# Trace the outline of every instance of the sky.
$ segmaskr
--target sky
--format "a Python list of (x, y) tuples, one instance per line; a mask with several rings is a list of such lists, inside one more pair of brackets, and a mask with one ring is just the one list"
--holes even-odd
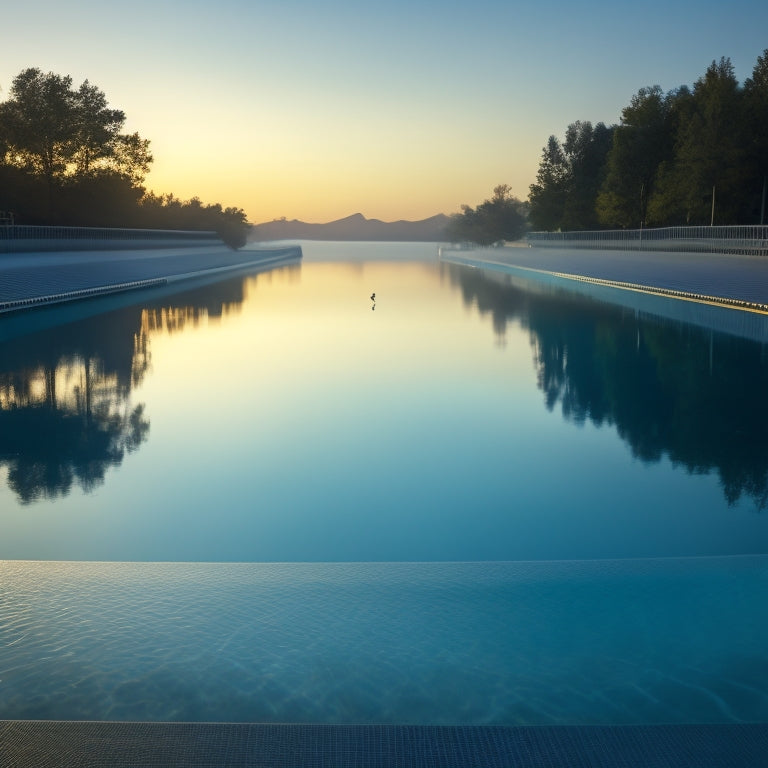
[(86, 79), (105, 92), (110, 105), (127, 113), (126, 129), (150, 140), (155, 162), (144, 184), (149, 191), (242, 208), (254, 224), (282, 217), (322, 223), (357, 213), (387, 221), (421, 219), (483, 202), (498, 184), (509, 184), (515, 197), (526, 199), (549, 135), (563, 136), (569, 123), (579, 120), (617, 124), (623, 108), (641, 87), (657, 84), (666, 90), (695, 83), (713, 60), (729, 56), (741, 83), (768, 45), (768, 4), (763, 0), (647, 0), (643, 3), (559, 0), (391, 0), (387, 3), (343, 0), (138, 0), (128, 4), (89, 0), (29, 0), (5, 5), (0, 16), (0, 100), (8, 98), (13, 78), (28, 66), (73, 77), (75, 87)]

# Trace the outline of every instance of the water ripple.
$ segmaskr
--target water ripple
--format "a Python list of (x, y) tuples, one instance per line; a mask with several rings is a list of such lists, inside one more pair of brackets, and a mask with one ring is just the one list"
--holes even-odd
[(290, 564), (197, 564), (0, 562), (0, 718), (464, 724), (553, 724), (768, 721), (768, 621), (763, 606), (768, 557), (652, 561), (604, 561), (577, 563)]

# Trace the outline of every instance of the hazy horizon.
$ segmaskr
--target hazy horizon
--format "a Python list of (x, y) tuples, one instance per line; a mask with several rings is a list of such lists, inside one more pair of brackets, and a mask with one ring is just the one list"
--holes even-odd
[(767, 44), (768, 6), (751, 0), (736, 0), (727, 7), (651, 2), (638, 8), (596, 0), (586, 5), (481, 1), (475, 4), (426, 2), (369, 7), (341, 0), (321, 5), (298, 0), (252, 4), (234, 0), (216, 4), (136, 1), (127, 15), (122, 8), (85, 0), (67, 5), (42, 0), (33, 7), (16, 4), (4, 10), (3, 25), (17, 34), (5, 36), (0, 72), (0, 99), (7, 99), (14, 76), (30, 66), (72, 77), (76, 86), (86, 79), (104, 91), (111, 106), (127, 113), (126, 129), (150, 140), (155, 161), (145, 183), (147, 190), (243, 208), (252, 223), (283, 218), (323, 224), (358, 213), (381, 221), (420, 220), (482, 202), (497, 184), (508, 183), (517, 198), (526, 199), (549, 134), (562, 136), (568, 124), (579, 119), (613, 124), (638, 88), (658, 83), (665, 91), (696, 82), (713, 60), (729, 56), (742, 83)]

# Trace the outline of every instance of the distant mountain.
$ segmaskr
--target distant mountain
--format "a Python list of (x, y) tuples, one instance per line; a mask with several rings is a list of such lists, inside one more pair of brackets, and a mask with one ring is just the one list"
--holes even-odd
[(249, 240), (256, 241), (294, 239), (354, 241), (416, 241), (441, 242), (446, 240), (445, 230), (449, 219), (446, 215), (441, 214), (419, 221), (404, 221), (386, 222), (376, 219), (368, 219), (358, 213), (342, 219), (322, 224), (307, 223), (302, 221), (281, 219), (254, 225), (249, 235)]

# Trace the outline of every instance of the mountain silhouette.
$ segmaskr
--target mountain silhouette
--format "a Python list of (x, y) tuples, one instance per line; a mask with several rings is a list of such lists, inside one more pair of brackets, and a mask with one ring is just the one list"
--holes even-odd
[(323, 224), (309, 223), (297, 220), (281, 219), (254, 225), (249, 236), (249, 240), (256, 241), (294, 239), (319, 240), (375, 241), (415, 241), (442, 242), (446, 240), (445, 230), (449, 218), (442, 213), (423, 220), (386, 222), (376, 219), (368, 219), (359, 212), (350, 216)]

